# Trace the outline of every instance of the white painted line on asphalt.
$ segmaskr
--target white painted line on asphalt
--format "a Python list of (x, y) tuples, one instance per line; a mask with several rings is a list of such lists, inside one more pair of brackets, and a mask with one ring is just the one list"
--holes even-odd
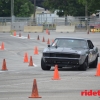
[(34, 67), (38, 67), (36, 66), (38, 65), (34, 64), (33, 63)]
[(32, 39), (36, 39), (34, 38), (29, 38)]
[(19, 37), (17, 34), (16, 36), (10, 35), (13, 37), (17, 38), (26, 39), (28, 37), (23, 36)]
[(2, 71), (0, 71), (0, 72), (4, 72)]
[[(19, 37), (19, 35), (13, 36), (14, 35), (9, 35), (16, 38), (25, 39), (27, 39), (27, 37), (23, 36)], [(36, 39), (34, 38), (29, 38), (32, 39)]]

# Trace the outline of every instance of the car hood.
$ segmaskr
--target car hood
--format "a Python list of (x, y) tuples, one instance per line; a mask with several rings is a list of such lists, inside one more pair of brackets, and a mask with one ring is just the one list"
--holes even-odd
[(56, 52), (60, 53), (58, 52), (62, 53), (60, 52), (67, 53), (75, 53), (82, 54), (87, 51), (87, 49), (81, 48), (68, 48), (62, 47), (64, 48), (59, 47), (55, 48), (56, 47), (51, 47), (49, 48), (45, 48), (43, 52)]

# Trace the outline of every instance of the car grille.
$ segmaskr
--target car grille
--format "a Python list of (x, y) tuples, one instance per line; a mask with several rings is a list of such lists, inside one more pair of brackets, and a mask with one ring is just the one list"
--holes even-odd
[(59, 58), (61, 59), (55, 58), (45, 58), (46, 65), (47, 64), (54, 65), (58, 64), (56, 65), (62, 65), (66, 66), (64, 65), (74, 66), (78, 66), (79, 65), (79, 61), (80, 60), (76, 59), (71, 60), (73, 59), (67, 59)]
[(80, 55), (78, 54), (69, 54), (57, 53), (44, 53), (43, 55), (46, 57), (61, 57), (74, 58), (80, 58)]

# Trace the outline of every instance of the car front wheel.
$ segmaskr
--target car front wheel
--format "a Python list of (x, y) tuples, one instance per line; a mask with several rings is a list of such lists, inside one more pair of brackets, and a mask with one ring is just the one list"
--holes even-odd
[(98, 57), (96, 57), (95, 61), (88, 66), (91, 68), (96, 68), (98, 63)]
[(88, 67), (88, 63), (87, 58), (81, 66), (80, 64), (80, 67), (77, 68), (82, 71), (86, 71)]
[(45, 61), (44, 63), (43, 58), (41, 58), (41, 66), (42, 70), (50, 70), (51, 68), (51, 66), (46, 66)]

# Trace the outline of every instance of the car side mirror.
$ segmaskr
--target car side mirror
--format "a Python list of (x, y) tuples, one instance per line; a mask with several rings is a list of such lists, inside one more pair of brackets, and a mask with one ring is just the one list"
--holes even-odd
[(50, 45), (47, 46), (50, 47)]

